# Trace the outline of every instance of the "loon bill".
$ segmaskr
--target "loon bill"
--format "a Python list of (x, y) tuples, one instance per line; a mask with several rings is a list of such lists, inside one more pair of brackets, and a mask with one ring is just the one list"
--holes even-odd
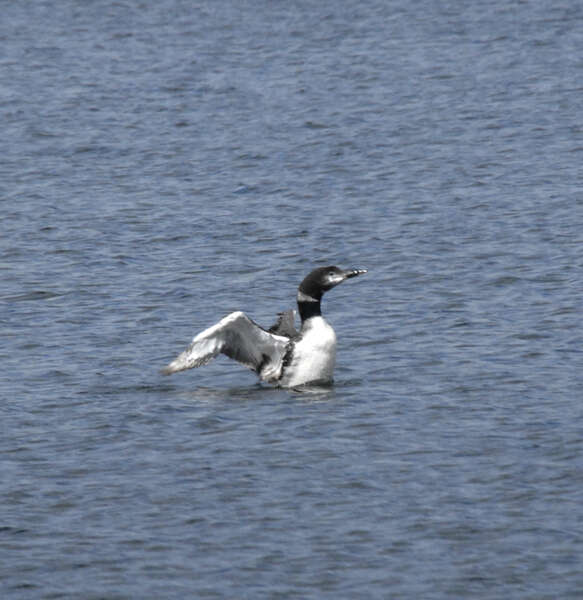
[(261, 327), (240, 311), (233, 312), (211, 327), (196, 335), (188, 348), (161, 371), (167, 375), (206, 364), (221, 353), (255, 371), (262, 381), (282, 387), (297, 387), (305, 384), (328, 383), (332, 381), (336, 355), (336, 333), (321, 315), (321, 302), (323, 294), (347, 279), (366, 273), (366, 269), (343, 270), (335, 266), (316, 268), (299, 285), (297, 296), (298, 311), (301, 319), (301, 327), (299, 332), (295, 330), (293, 309), (279, 314), (279, 320), (268, 330)]

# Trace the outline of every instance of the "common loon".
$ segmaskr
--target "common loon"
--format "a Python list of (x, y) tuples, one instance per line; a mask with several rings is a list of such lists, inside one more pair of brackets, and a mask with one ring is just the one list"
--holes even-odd
[(240, 311), (233, 312), (211, 327), (196, 335), (188, 348), (161, 371), (167, 375), (206, 364), (220, 353), (236, 360), (257, 373), (261, 380), (277, 386), (289, 388), (309, 384), (331, 383), (336, 355), (336, 336), (334, 330), (321, 315), (321, 302), (323, 294), (347, 279), (366, 273), (365, 269), (342, 270), (335, 266), (315, 268), (298, 286), (297, 302), (301, 323), (300, 331), (295, 331), (293, 310), (280, 313), (277, 323), (267, 330), (258, 325)]

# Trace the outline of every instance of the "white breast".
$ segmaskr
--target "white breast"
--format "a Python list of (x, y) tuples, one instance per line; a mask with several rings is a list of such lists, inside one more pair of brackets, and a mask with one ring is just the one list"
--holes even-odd
[(327, 382), (332, 380), (336, 356), (336, 336), (334, 330), (322, 317), (318, 316), (308, 319), (303, 325), (300, 338), (294, 345), (291, 364), (287, 366), (280, 384), (285, 387), (293, 387), (312, 382)]

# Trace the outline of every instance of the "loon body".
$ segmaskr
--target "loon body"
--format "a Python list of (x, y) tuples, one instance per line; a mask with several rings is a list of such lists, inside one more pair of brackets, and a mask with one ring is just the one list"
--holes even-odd
[(334, 330), (321, 315), (321, 302), (323, 294), (347, 279), (363, 274), (367, 270), (342, 270), (334, 266), (316, 268), (299, 285), (297, 297), (298, 310), (301, 320), (301, 327), (299, 333), (294, 326), (294, 311), (290, 310), (280, 314), (277, 323), (267, 330), (256, 324), (241, 311), (233, 312), (214, 325), (195, 336), (190, 346), (165, 368), (162, 372), (169, 375), (183, 370), (204, 365), (221, 353), (255, 371), (262, 381), (282, 387), (297, 387), (305, 384), (328, 383), (332, 381), (336, 355), (336, 336)]

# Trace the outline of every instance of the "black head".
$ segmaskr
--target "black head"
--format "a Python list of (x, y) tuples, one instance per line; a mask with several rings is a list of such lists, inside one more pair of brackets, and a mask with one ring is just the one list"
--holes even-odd
[(313, 271), (300, 283), (298, 298), (302, 295), (315, 300), (321, 300), (323, 294), (347, 279), (354, 277), (367, 272), (367, 270), (343, 270), (335, 266), (319, 267)]

